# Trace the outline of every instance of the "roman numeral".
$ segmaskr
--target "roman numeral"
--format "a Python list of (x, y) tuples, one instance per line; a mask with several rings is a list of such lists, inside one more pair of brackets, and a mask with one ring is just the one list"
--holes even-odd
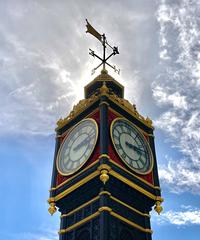
[(121, 155), (124, 160), (126, 158), (126, 154), (125, 153), (121, 153), (123, 154)]
[(121, 149), (121, 145), (116, 143), (115, 144), (115, 145), (117, 149)]
[(117, 126), (116, 129), (119, 133), (120, 133), (124, 132), (122, 131), (122, 127), (121, 126)]

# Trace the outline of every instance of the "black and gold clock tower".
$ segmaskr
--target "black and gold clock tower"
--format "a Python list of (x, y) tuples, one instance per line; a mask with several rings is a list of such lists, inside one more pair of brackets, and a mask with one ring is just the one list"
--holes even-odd
[[(139, 114), (134, 105), (124, 98), (124, 87), (112, 77), (110, 76), (105, 68), (108, 58), (105, 57), (105, 49), (107, 42), (104, 34), (100, 35), (87, 21), (88, 32), (97, 38), (102, 42), (104, 48), (104, 52), (102, 60), (103, 69), (97, 77), (85, 87), (85, 98), (75, 105), (69, 115), (65, 118), (57, 121), (55, 155), (54, 160), (49, 202), (50, 206), (48, 211), (52, 214), (58, 209), (61, 214), (61, 220), (59, 234), (59, 240), (152, 240), (152, 234), (149, 213), (153, 207), (159, 214), (163, 208), (160, 205), (162, 201), (159, 183), (152, 122), (149, 118), (145, 118)], [(118, 48), (112, 47), (113, 52), (110, 56), (118, 53)], [(92, 51), (90, 51), (91, 56), (98, 56)]]

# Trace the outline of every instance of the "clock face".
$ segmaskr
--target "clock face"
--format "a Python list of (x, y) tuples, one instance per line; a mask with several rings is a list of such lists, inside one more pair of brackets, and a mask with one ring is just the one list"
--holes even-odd
[(128, 121), (127, 120), (118, 118), (113, 121), (111, 125), (111, 137), (115, 148), (120, 157), (126, 164), (127, 165), (136, 172), (140, 174), (147, 174), (152, 169), (153, 165), (153, 158), (151, 150), (149, 145), (147, 141), (143, 135), (137, 127)]
[(93, 151), (97, 141), (98, 133), (98, 127), (96, 122), (92, 119), (87, 119), (83, 120), (73, 128), (70, 132), (65, 138), (59, 150), (57, 158), (57, 168), (59, 172), (63, 175), (69, 175), (73, 173), (79, 169), (88, 159), (91, 155)]

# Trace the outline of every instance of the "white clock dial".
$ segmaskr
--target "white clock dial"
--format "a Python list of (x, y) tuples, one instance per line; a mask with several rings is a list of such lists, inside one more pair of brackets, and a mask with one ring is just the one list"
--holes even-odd
[(96, 122), (92, 119), (84, 119), (71, 130), (69, 134), (65, 137), (58, 153), (57, 162), (57, 168), (59, 172), (63, 175), (69, 175), (73, 173), (79, 169), (88, 159), (91, 155), (95, 147), (98, 135), (98, 127)]
[(111, 125), (111, 137), (115, 148), (117, 152), (120, 157), (126, 164), (127, 165), (136, 172), (142, 174), (146, 174), (152, 169), (153, 165), (153, 158), (151, 150), (149, 145), (147, 141), (141, 132), (135, 125), (131, 123), (127, 120), (126, 119), (118, 118), (113, 121)]

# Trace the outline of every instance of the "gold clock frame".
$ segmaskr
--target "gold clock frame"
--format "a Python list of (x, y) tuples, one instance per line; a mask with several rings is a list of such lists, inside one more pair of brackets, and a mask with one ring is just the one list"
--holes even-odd
[[(123, 117), (116, 117), (112, 122), (110, 126), (110, 134), (112, 141), (113, 147), (114, 145), (115, 150), (120, 158), (128, 167), (128, 168), (141, 175), (146, 175), (152, 171), (154, 164), (154, 159), (152, 151), (149, 143), (144, 136), (144, 135), (141, 129), (134, 124), (130, 121), (127, 119)], [(146, 144), (148, 152), (149, 152), (150, 158), (150, 165), (149, 169), (145, 172), (142, 172), (132, 167), (122, 158), (117, 149), (115, 145), (115, 143), (112, 132), (113, 128), (114, 123), (120, 120), (122, 120), (126, 122), (135, 128), (138, 132), (140, 136), (144, 141), (145, 145)]]
[[(64, 138), (59, 148), (56, 159), (56, 167), (58, 172), (63, 176), (69, 176), (75, 173), (87, 162), (94, 150), (96, 146), (98, 137), (99, 135), (99, 131), (97, 122), (92, 118), (86, 118), (82, 120), (73, 126), (68, 132)], [(96, 136), (94, 144), (92, 150), (91, 148), (91, 152), (84, 162), (81, 164), (80, 165), (77, 169), (68, 173), (64, 173), (59, 169), (58, 164), (58, 163), (60, 156), (61, 151), (63, 146), (65, 142), (65, 141), (74, 129), (79, 125), (86, 121), (88, 121), (88, 120), (94, 123), (94, 124), (96, 128)]]

